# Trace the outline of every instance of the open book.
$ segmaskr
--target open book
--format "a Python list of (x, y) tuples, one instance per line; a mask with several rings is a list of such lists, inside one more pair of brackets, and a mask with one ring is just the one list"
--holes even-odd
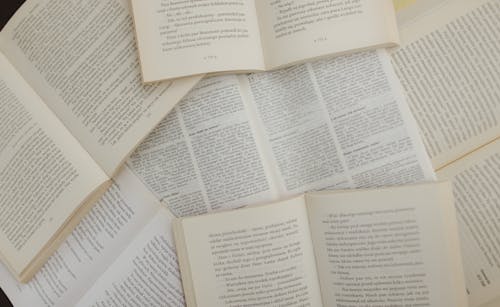
[(318, 192), (268, 205), (252, 207), (209, 215), (178, 219), (172, 222), (187, 306), (374, 306), (413, 306), (458, 307), (467, 305), (451, 185), (447, 182), (374, 190), (357, 190), (337, 192)]
[(135, 47), (132, 22), (126, 1), (117, 0), (73, 2), (61, 1), (28, 0), (0, 33), (0, 258), (20, 280), (27, 281), (42, 264), (109, 184), (109, 180), (134, 148), (187, 92), (196, 83), (197, 79), (180, 80), (169, 84), (145, 86), (141, 83), (138, 60)]
[(204, 79), (187, 95), (134, 152), (127, 164), (155, 194), (178, 216), (192, 215), (282, 199), (311, 190), (326, 189), (338, 189), (403, 184), (436, 179), (417, 128), (385, 50), (366, 52), (313, 62), (277, 71), (235, 76), (221, 76)]
[(117, 306), (126, 307), (149, 306), (184, 306), (184, 299), (171, 227), (172, 215), (143, 185), (126, 167), (116, 176), (112, 185), (81, 222), (30, 282), (23, 284), (16, 281), (0, 263), (0, 285), (15, 307), (49, 306), (53, 307), (82, 306)]
[[(261, 115), (252, 106), (260, 105), (263, 110), (269, 108), (264, 99), (252, 100), (246, 85), (246, 76), (224, 76), (203, 80), (167, 117), (140, 146), (127, 163), (140, 178), (135, 178), (127, 166), (114, 180), (114, 184), (69, 237), (28, 284), (18, 284), (0, 265), (0, 285), (14, 304), (21, 307), (44, 305), (57, 307), (102, 305), (135, 306), (150, 306), (158, 302), (171, 302), (173, 306), (182, 305), (183, 296), (173, 243), (170, 237), (170, 216), (163, 208), (168, 206), (177, 215), (189, 215), (265, 202), (299, 193), (305, 189), (342, 188), (361, 186), (392, 185), (434, 179), (432, 168), (419, 139), (416, 125), (405, 102), (386, 53), (382, 51), (347, 56), (305, 65), (285, 72), (264, 73), (252, 77), (267, 80), (269, 92), (279, 87), (292, 75), (305, 84), (301, 87), (294, 86), (291, 96), (298, 96), (297, 101), (283, 97), (281, 103), (288, 106), (268, 113), (271, 118), (290, 118), (281, 133), (282, 138), (266, 136), (255, 122)], [(339, 118), (344, 112), (348, 114), (383, 113), (393, 118), (385, 130), (371, 131), (366, 126), (350, 132), (363, 138), (347, 148), (336, 144), (335, 129), (324, 129), (321, 138), (312, 144), (326, 143), (325, 150), (315, 152), (316, 146), (289, 146), (290, 150), (271, 151), (267, 142), (290, 139), (289, 144), (301, 144), (321, 126), (329, 125), (330, 119), (323, 106), (333, 110), (335, 105), (342, 106), (331, 118)], [(344, 161), (353, 152), (362, 152), (371, 159), (369, 163), (353, 166), (336, 174), (331, 167), (335, 158)], [(278, 168), (267, 162), (271, 156), (278, 161), (287, 161), (287, 151), (297, 164), (279, 163), (290, 168)], [(357, 96), (349, 99), (336, 93), (347, 92), (350, 87), (360, 88), (363, 84), (367, 95), (360, 95), (361, 90), (356, 90)], [(279, 178), (285, 175), (294, 183), (291, 190), (286, 189)], [(376, 84), (386, 84), (378, 95), (368, 90)], [(141, 179), (162, 201), (161, 206), (142, 184)], [(332, 78), (339, 81), (334, 88), (327, 87)], [(302, 105), (307, 112), (292, 111)], [(154, 264), (153, 258), (169, 260)], [(151, 266), (161, 265), (164, 269), (147, 269)], [(153, 216), (158, 226), (150, 226)], [(365, 150), (351, 150), (352, 145)], [(324, 161), (314, 168), (314, 161)], [(240, 162), (227, 165), (236, 159)], [(369, 151), (365, 144), (371, 144)]]
[(28, 284), (19, 284), (0, 263), (0, 285), (14, 305), (19, 307), (44, 306), (58, 307), (73, 306), (146, 306), (159, 305), (184, 306), (184, 298), (173, 239), (171, 233), (171, 222), (173, 217), (166, 208), (165, 204), (161, 204), (126, 166), (115, 178), (113, 184), (72, 233)]
[(391, 0), (363, 0), (349, 1), (339, 0), (325, 1), (305, 0), (271, 1), (248, 0), (220, 1), (207, 0), (187, 1), (156, 0), (152, 1), (131, 0), (144, 81), (149, 82), (205, 73), (238, 72), (260, 71), (274, 69), (325, 56), (378, 47), (393, 46), (398, 43), (398, 36), (393, 5)]
[(475, 307), (494, 299), (498, 299), (496, 306), (500, 306), (500, 231), (498, 227), (500, 212), (500, 70), (500, 2), (496, 0), (481, 0), (475, 1), (459, 0), (451, 1), (421, 0), (401, 10), (398, 19), (401, 25), (401, 47), (392, 52), (393, 63), (407, 93), (410, 106), (419, 125), (428, 151), (431, 157), (439, 179), (447, 179), (453, 182), (455, 195), (470, 306)]

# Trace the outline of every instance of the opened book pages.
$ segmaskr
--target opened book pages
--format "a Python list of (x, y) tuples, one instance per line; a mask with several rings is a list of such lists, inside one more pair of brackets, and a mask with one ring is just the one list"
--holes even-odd
[(115, 178), (111, 186), (70, 235), (29, 283), (21, 284), (10, 275), (5, 267), (0, 264), (0, 285), (15, 307), (52, 306), (62, 307), (73, 306), (122, 306), (126, 307), (147, 306), (184, 306), (184, 299), (171, 227), (171, 222), (174, 217), (142, 184), (126, 167)]
[[(132, 307), (157, 305), (184, 306), (184, 299), (170, 223), (173, 217), (165, 208), (169, 208), (178, 216), (192, 215), (289, 198), (307, 189), (339, 189), (402, 184), (433, 180), (435, 176), (389, 60), (387, 53), (374, 51), (307, 64), (281, 72), (267, 73), (252, 76), (253, 82), (266, 83), (267, 92), (272, 92), (290, 80), (295, 80), (291, 99), (277, 95), (271, 100), (276, 107), (267, 113), (266, 125), (259, 124), (261, 113), (253, 105), (268, 111), (271, 106), (262, 94), (251, 100), (248, 76), (222, 76), (203, 80), (160, 124), (137, 149), (110, 188), (48, 261), (28, 284), (19, 284), (0, 264), (0, 286), (16, 306), (128, 306)], [(353, 122), (365, 121), (365, 125), (346, 131), (331, 122), (344, 123), (348, 118)], [(370, 129), (384, 118), (392, 119), (380, 130)], [(353, 163), (355, 156), (364, 156), (363, 163)], [(364, 120), (368, 114), (377, 114), (372, 121)], [(339, 80), (333, 84), (327, 80)]]
[(318, 189), (338, 189), (395, 185), (435, 179), (435, 175), (398, 80), (385, 50), (377, 50), (318, 61), (276, 71), (234, 76), (219, 76), (204, 79), (187, 95), (134, 152), (127, 164), (155, 194), (178, 216), (192, 215), (281, 199)]
[(336, 192), (315, 192), (281, 202), (231, 211), (175, 220), (173, 226), (187, 307), (220, 306), (404, 306), (463, 307), (467, 304), (451, 185), (446, 182), (373, 190), (356, 190)]
[(132, 21), (126, 1), (115, 0), (74, 2), (62, 1), (28, 0), (0, 33), (0, 258), (20, 281), (27, 282), (69, 233), (102, 193), (126, 158), (140, 142), (189, 90), (199, 79), (178, 80), (174, 83), (146, 86), (142, 84), (133, 33)]
[(150, 0), (131, 0), (144, 83), (149, 82), (207, 73), (249, 72), (276, 69), (327, 56), (344, 54), (364, 50), (396, 45), (398, 41), (398, 31), (396, 25), (394, 8), (391, 0), (362, 0), (350, 1), (338, 0), (326, 1), (304, 0), (272, 1), (245, 0), (225, 1), (204, 0), (192, 1)]
[(429, 154), (439, 179), (453, 181), (467, 289), (470, 306), (475, 307), (488, 303), (492, 306), (500, 306), (500, 232), (499, 226), (500, 206), (500, 76), (500, 2), (495, 0), (483, 0), (477, 1), (457, 0), (451, 1), (419, 0), (412, 5), (405, 7), (398, 16), (401, 32), (401, 47), (391, 51), (396, 70), (406, 92), (409, 104), (418, 123)]

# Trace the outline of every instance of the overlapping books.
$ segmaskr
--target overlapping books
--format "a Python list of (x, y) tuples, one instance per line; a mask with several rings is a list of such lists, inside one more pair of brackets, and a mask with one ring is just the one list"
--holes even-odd
[[(396, 21), (390, 1), (134, 1), (116, 0), (96, 1), (28, 0), (0, 34), (0, 135), (0, 273), (0, 285), (16, 306), (359, 306), (484, 306), (494, 307), (500, 292), (500, 210), (500, 1), (424, 0), (403, 4)], [(152, 84), (142, 83), (205, 73), (226, 74), (202, 78), (198, 76)], [(234, 75), (227, 73), (269, 69), (273, 71)], [(399, 48), (368, 50), (398, 44), (398, 27), (401, 39)], [(135, 22), (139, 51), (133, 38)]]

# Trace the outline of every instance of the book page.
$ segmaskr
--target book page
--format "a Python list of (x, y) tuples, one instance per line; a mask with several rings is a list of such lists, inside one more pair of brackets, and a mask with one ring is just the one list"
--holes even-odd
[(419, 1), (415, 0), (393, 0), (393, 2), (396, 12), (398, 12), (398, 13), (402, 10), (410, 6), (414, 5)]
[(500, 126), (500, 104), (498, 103), (500, 95), (500, 74), (497, 68), (500, 57), (498, 42), (500, 27), (498, 20), (500, 5), (497, 1), (486, 0), (476, 1), (458, 0), (460, 1), (445, 1), (403, 25), (401, 32), (402, 46), (391, 54), (398, 75), (406, 91), (411, 108), (421, 129), (426, 147), (433, 161), (434, 168), (438, 169), (499, 136)]
[(133, 149), (186, 93), (196, 83), (197, 79), (180, 80), (176, 82), (145, 86), (141, 83), (139, 64), (133, 33), (133, 23), (126, 0), (83, 1), (78, 2), (59, 0), (32, 0), (26, 2), (0, 33), (0, 49), (42, 99), (105, 171), (111, 177), (125, 158)]
[(451, 185), (447, 182), (375, 190), (317, 193), (306, 194), (306, 199), (324, 305), (329, 306), (457, 306), (468, 307), (461, 264), (458, 235), (454, 212)]
[(262, 152), (258, 144), (257, 136), (253, 130), (245, 105), (238, 78), (234, 76), (223, 76), (204, 79), (194, 88), (145, 140), (131, 156), (127, 164), (150, 189), (160, 199), (178, 216), (194, 215), (217, 210), (239, 207), (249, 204), (268, 202), (277, 198), (276, 192), (272, 185), (273, 180), (268, 167), (262, 160)]
[(15, 306), (48, 306), (59, 307), (74, 306), (108, 267), (128, 245), (133, 237), (155, 216), (160, 207), (159, 203), (131, 172), (125, 168), (116, 178), (115, 182), (94, 207), (82, 220), (73, 232), (29, 283), (25, 284), (18, 283), (9, 275), (4, 266), (0, 266), (0, 286)]
[(263, 70), (264, 64), (261, 42), (254, 1), (243, 0), (223, 1), (207, 0), (189, 1), (157, 0), (153, 1), (131, 0), (144, 81), (149, 82), (186, 76), (213, 72)]
[(149, 306), (184, 306), (184, 293), (182, 288), (179, 269), (172, 232), (171, 223), (173, 216), (165, 209), (160, 209), (156, 215), (135, 237), (125, 250), (116, 259), (86, 293), (76, 306), (120, 306), (124, 307)]
[(350, 52), (358, 50), (398, 44), (398, 37), (394, 8), (391, 0), (372, 1), (368, 0), (345, 1), (341, 0), (326, 1), (306, 0), (278, 0), (276, 1), (255, 1), (257, 8), (267, 68), (275, 68), (319, 57)]
[(500, 306), (500, 298), (498, 299), (496, 299), (480, 306), (481, 307), (496, 307)]
[(300, 66), (281, 71), (244, 76), (223, 76), (207, 78), (200, 83), (138, 148), (128, 161), (128, 165), (155, 194), (166, 203), (176, 216), (184, 216), (272, 201), (313, 189), (333, 189), (400, 184), (434, 179), (434, 173), (420, 138), (416, 124), (410, 113), (387, 55), (383, 51), (362, 53)]
[(173, 226), (179, 255), (183, 283), (186, 294), (187, 306), (241, 306), (245, 305), (262, 306), (321, 306), (321, 300), (310, 236), (306, 210), (303, 197), (299, 197), (271, 205), (246, 208), (210, 215), (187, 218), (179, 221)]
[(435, 179), (434, 174), (419, 135), (416, 124), (409, 110), (386, 52), (381, 50), (319, 61), (269, 73), (258, 73), (242, 78), (250, 100), (248, 105), (255, 110), (258, 124), (262, 131), (262, 138), (266, 144), (266, 156), (270, 156), (279, 178), (277, 185), (282, 196), (296, 194), (315, 189), (332, 189), (402, 184)]
[(397, 14), (396, 16), (398, 25), (400, 28), (404, 27), (409, 23), (413, 22), (422, 15), (433, 10), (436, 7), (440, 5), (446, 4), (447, 1), (437, 0), (393, 0)]
[(12, 271), (19, 276), (68, 221), (90, 195), (98, 190), (108, 179), (99, 167), (21, 77), (4, 56), (0, 53), (0, 189), (0, 258), (7, 263)]
[(467, 287), (471, 307), (475, 307), (494, 298), (500, 299), (500, 233), (498, 219), (500, 215), (500, 138), (493, 142), (442, 169), (437, 173), (439, 178), (452, 181), (454, 188), (455, 204), (457, 211)]

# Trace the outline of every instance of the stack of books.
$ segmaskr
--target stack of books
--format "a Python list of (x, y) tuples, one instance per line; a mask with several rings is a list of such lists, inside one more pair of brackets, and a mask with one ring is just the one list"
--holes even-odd
[(98, 1), (28, 0), (0, 33), (0, 286), (16, 306), (453, 306), (492, 307), (499, 305), (500, 281), (500, 37), (500, 4), (497, 0), (397, 1), (384, 0), (318, 1), (170, 1), (110, 0)]

